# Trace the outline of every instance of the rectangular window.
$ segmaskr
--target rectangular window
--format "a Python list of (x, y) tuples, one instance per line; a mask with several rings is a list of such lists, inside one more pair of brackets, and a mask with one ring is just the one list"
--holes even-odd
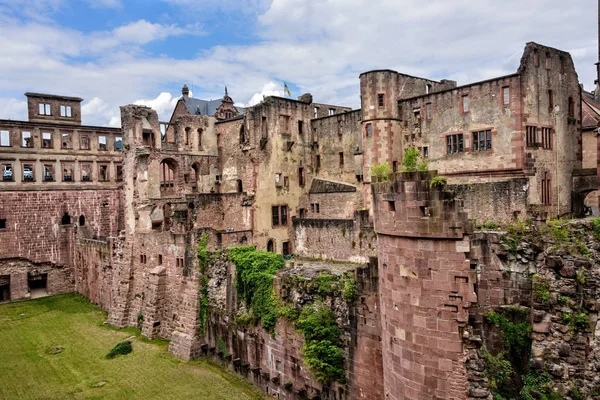
[(122, 151), (123, 147), (122, 142), (122, 137), (118, 136), (116, 137), (115, 138), (115, 150), (118, 151)]
[(280, 115), (280, 124), (281, 124), (280, 128), (282, 133), (291, 133), (291, 119), (289, 115)]
[(34, 168), (34, 164), (32, 163), (23, 163), (23, 181), (26, 182), (31, 182), (35, 181)]
[(331, 116), (335, 114), (335, 109), (333, 108), (329, 108), (328, 113), (329, 116)]
[(311, 213), (314, 213), (315, 211), (315, 203), (311, 203)]
[(288, 241), (284, 241), (285, 242), (282, 242), (283, 250), (282, 252), (283, 256), (288, 256), (290, 253), (290, 242)]
[(81, 179), (82, 182), (88, 182), (92, 180), (92, 164), (90, 163), (80, 163)]
[(463, 134), (454, 134), (446, 136), (447, 146), (447, 154), (457, 153), (464, 152), (464, 141)]
[(425, 147), (423, 147), (422, 153), (424, 158), (428, 158), (429, 157), (428, 148), (426, 145)]
[(54, 181), (54, 164), (50, 163), (45, 163), (47, 164), (43, 164), (43, 170), (44, 172), (43, 181), (46, 182)]
[(319, 107), (314, 107), (314, 118), (318, 118)]
[(535, 126), (526, 126), (526, 146), (529, 147), (535, 147), (536, 145), (536, 133), (537, 127)]
[(116, 181), (118, 182), (123, 181), (123, 169), (122, 165), (117, 164), (116, 167)]
[(107, 140), (106, 136), (98, 136), (98, 149), (101, 150), (107, 150)]
[(163, 261), (163, 257), (160, 253), (158, 256), (158, 265), (162, 265)]
[(10, 145), (10, 132), (7, 130), (0, 130), (0, 146), (5, 147), (9, 147)]
[(545, 66), (547, 70), (551, 69), (552, 59), (551, 61), (551, 56), (549, 52), (546, 53)]
[(289, 178), (288, 176), (284, 176), (283, 181), (283, 186), (285, 187), (289, 187)]
[(63, 169), (63, 181), (66, 182), (70, 182), (74, 181), (74, 174), (73, 176), (74, 165), (71, 163), (62, 163), (61, 161), (61, 165)]
[(569, 97), (568, 100), (568, 115), (570, 118), (574, 118), (575, 112), (575, 107), (574, 102), (572, 97)]
[(343, 152), (339, 152), (339, 166), (342, 167), (344, 166), (344, 154)]
[(543, 127), (542, 129), (541, 127), (542, 141), (542, 147), (545, 149), (551, 150), (552, 148), (552, 130), (551, 128)]
[(303, 121), (299, 120), (298, 123), (298, 134), (302, 135), (304, 133), (303, 130)]
[(432, 120), (432, 105), (431, 103), (427, 103), (426, 106), (426, 119), (430, 120), (431, 118)]
[(319, 203), (315, 203), (315, 211), (316, 213), (320, 213), (320, 208)]
[(99, 164), (98, 176), (98, 180), (101, 181), (108, 181), (109, 179), (109, 166), (106, 164)]
[(300, 208), (299, 211), (299, 218), (305, 218), (306, 212), (307, 211), (303, 208)]
[(473, 132), (473, 151), (487, 151), (492, 149), (492, 134), (491, 130), (486, 130), (484, 131)]
[(372, 126), (371, 124), (367, 124), (366, 129), (366, 135), (367, 137), (371, 137), (373, 132)]
[(380, 107), (384, 107), (384, 94), (378, 94), (378, 106)]
[(508, 87), (504, 87), (503, 90), (503, 104), (505, 105), (509, 105), (510, 103), (510, 88)]
[(280, 222), (279, 217), (279, 206), (272, 206), (272, 226), (279, 226)]
[(39, 103), (39, 115), (51, 115), (51, 108), (50, 104), (43, 103)]
[(468, 95), (466, 95), (462, 97), (463, 107), (463, 113), (467, 113), (469, 110), (469, 100)]
[(63, 133), (65, 132), (61, 133), (61, 148), (64, 149), (72, 149), (72, 139), (71, 141), (72, 135), (69, 133)]
[(281, 224), (283, 226), (287, 226), (288, 222), (288, 216), (287, 218), (288, 213), (288, 209), (287, 206), (280, 206)]
[(6, 162), (2, 164), (2, 169), (3, 175), (2, 180), (5, 181), (13, 181), (14, 179), (13, 168), (12, 163)]
[(359, 174), (360, 175), (356, 175), (356, 178), (357, 182), (362, 182), (363, 180), (363, 175)]
[(536, 49), (535, 51), (534, 49), (534, 65), (535, 67), (539, 67), (539, 54)]
[(288, 209), (287, 205), (282, 205), (280, 206), (272, 206), (272, 226), (286, 226), (288, 223)]
[(6, 219), (0, 219), (0, 229), (6, 229)]
[(549, 108), (549, 110), (551, 113), (554, 107), (553, 96), (553, 92), (552, 90), (548, 90)]
[(50, 132), (43, 132), (42, 135), (42, 148), (53, 148), (52, 137), (52, 133)]
[(393, 160), (395, 161), (392, 161), (392, 172), (395, 173), (397, 172), (397, 161)]
[(303, 186), (305, 185), (304, 174), (304, 168), (302, 167), (301, 166), (298, 170), (298, 174), (299, 186)]
[(68, 118), (72, 117), (72, 107), (70, 106), (61, 105), (60, 108), (60, 116), (63, 117), (68, 117)]
[(317, 155), (316, 158), (316, 168), (317, 170), (321, 168), (321, 159), (320, 155)]
[(83, 135), (84, 136), (80, 136), (80, 149), (83, 150), (88, 150), (90, 149), (90, 145), (89, 136)]
[(33, 139), (31, 133), (32, 132), (23, 131), (21, 134), (22, 141), (22, 145), (21, 146), (25, 148), (32, 148), (33, 146)]
[(542, 203), (545, 205), (551, 205), (551, 180), (549, 172), (545, 172), (541, 183), (541, 191)]

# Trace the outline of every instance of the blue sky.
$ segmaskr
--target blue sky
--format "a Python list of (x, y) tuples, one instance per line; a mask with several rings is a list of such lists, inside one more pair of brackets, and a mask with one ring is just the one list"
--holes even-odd
[(194, 97), (209, 99), (222, 96), (224, 85), (238, 105), (248, 105), (269, 94), (282, 94), (285, 80), (295, 96), (310, 91), (318, 102), (359, 107), (358, 74), (372, 68), (388, 68), (414, 75), (438, 79), (453, 79), (462, 84), (515, 72), (526, 41), (533, 41), (571, 52), (581, 81), (589, 91), (593, 88), (597, 47), (597, 1), (579, 0), (567, 4), (554, 0), (343, 0), (0, 0), (0, 38), (3, 54), (0, 64), (0, 118), (26, 119), (24, 92), (33, 91), (84, 97), (83, 116), (85, 124), (120, 126), (119, 106), (130, 103), (145, 104), (156, 108), (161, 119), (167, 120), (185, 82), (192, 88)]

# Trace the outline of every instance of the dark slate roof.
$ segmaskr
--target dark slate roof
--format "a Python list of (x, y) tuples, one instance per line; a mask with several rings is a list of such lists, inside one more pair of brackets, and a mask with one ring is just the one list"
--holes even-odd
[(593, 95), (583, 90), (582, 103), (582, 127), (585, 129), (594, 129), (600, 125), (600, 103), (596, 102)]
[[(207, 100), (198, 99), (189, 97), (186, 102), (182, 97), (181, 99), (187, 107), (189, 112), (193, 115), (207, 115), (211, 116), (215, 114), (217, 109), (221, 104), (222, 100), (220, 99), (207, 101)], [(236, 107), (239, 113), (243, 113), (243, 108)]]
[(313, 179), (311, 185), (309, 193), (311, 194), (326, 193), (337, 193), (352, 192), (356, 192), (357, 190), (356, 186), (346, 184), (337, 182), (319, 179)]

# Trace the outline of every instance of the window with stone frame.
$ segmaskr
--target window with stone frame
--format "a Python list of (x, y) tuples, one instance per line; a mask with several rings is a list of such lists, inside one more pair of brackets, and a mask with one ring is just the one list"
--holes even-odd
[(288, 205), (278, 205), (276, 206), (272, 206), (272, 227), (283, 226), (288, 226)]
[(320, 208), (319, 203), (311, 203), (311, 213), (320, 213)]
[(371, 125), (370, 123), (366, 125), (366, 135), (367, 137), (371, 137), (373, 133), (372, 123)]
[(88, 182), (92, 181), (92, 164), (90, 163), (80, 163), (79, 166), (80, 167), (81, 179), (82, 182)]
[(10, 133), (8, 130), (0, 130), (0, 146), (3, 147), (9, 147), (11, 146)]
[(532, 126), (528, 125), (527, 127), (526, 125), (526, 146), (529, 147), (535, 147), (536, 145), (536, 136), (537, 126)]
[(109, 181), (110, 178), (109, 173), (109, 164), (98, 164), (98, 180), (101, 181), (106, 182), (104, 181)]
[(61, 148), (64, 149), (72, 149), (72, 134), (68, 132), (62, 132), (61, 135)]
[(335, 115), (335, 109), (333, 108), (329, 108), (328, 111), (328, 115), (331, 116)]
[(33, 138), (31, 132), (27, 131), (22, 131), (21, 134), (21, 147), (26, 148), (33, 148)]
[(102, 135), (98, 136), (98, 150), (107, 150), (107, 137)]
[(283, 242), (282, 243), (282, 254), (283, 256), (287, 256), (291, 254), (291, 250), (290, 243), (289, 241), (285, 241)]
[(464, 151), (464, 137), (462, 133), (460, 134), (454, 134), (448, 135), (446, 136), (447, 154), (460, 153)]
[(115, 151), (121, 151), (123, 150), (123, 146), (122, 137), (120, 136), (116, 136), (118, 137), (115, 137), (114, 145)]
[(31, 161), (30, 162), (26, 161), (22, 161), (22, 181), (25, 182), (35, 182), (35, 162)]
[(61, 105), (60, 108), (60, 116), (63, 117), (71, 118), (72, 116), (72, 108), (71, 106)]
[(473, 143), (472, 150), (481, 152), (482, 151), (488, 151), (492, 150), (492, 130), (483, 130), (481, 131), (477, 131), (472, 133)]
[(14, 175), (13, 162), (11, 161), (2, 161), (0, 165), (1, 165), (2, 171), (2, 181), (6, 182), (10, 182), (14, 181)]
[(379, 95), (378, 93), (378, 107), (384, 107), (384, 94), (380, 93)]
[(80, 135), (80, 149), (83, 150), (90, 150), (90, 140), (88, 135)]
[(45, 115), (50, 116), (51, 114), (51, 105), (46, 103), (39, 103), (38, 106), (39, 115)]
[(120, 164), (116, 164), (115, 166), (116, 170), (116, 174), (115, 179), (118, 183), (119, 182), (123, 181), (123, 166)]
[(426, 118), (427, 120), (431, 120), (432, 118), (432, 103), (427, 103), (426, 106)]
[(551, 200), (552, 196), (551, 191), (551, 179), (550, 174), (547, 170), (544, 174), (542, 178), (541, 185), (541, 193), (542, 203), (545, 205), (550, 205), (552, 204)]
[(42, 148), (51, 149), (53, 148), (53, 133), (51, 132), (43, 132), (42, 135)]
[(68, 163), (61, 162), (61, 166), (63, 171), (63, 175), (62, 178), (63, 182), (73, 182), (74, 180), (74, 164), (72, 163), (66, 162)]
[(469, 99), (468, 95), (464, 95), (463, 97), (462, 95), (462, 109), (463, 113), (465, 113), (469, 112)]
[(55, 167), (54, 163), (49, 162), (45, 162), (43, 165), (43, 181), (46, 182), (50, 182), (55, 180), (54, 175), (55, 171)]
[(552, 145), (552, 128), (546, 127), (542, 127), (541, 129), (542, 143), (542, 148), (544, 149), (551, 150), (553, 146)]
[(509, 105), (510, 103), (510, 87), (506, 86), (507, 87), (503, 87), (503, 104), (505, 105)]
[(344, 154), (343, 152), (339, 152), (339, 167), (342, 168), (344, 167)]

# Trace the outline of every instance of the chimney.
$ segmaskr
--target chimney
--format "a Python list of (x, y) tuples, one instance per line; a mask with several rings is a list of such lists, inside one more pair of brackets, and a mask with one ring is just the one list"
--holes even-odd
[(187, 101), (189, 98), (189, 89), (185, 83), (182, 89), (182, 94), (184, 101)]

